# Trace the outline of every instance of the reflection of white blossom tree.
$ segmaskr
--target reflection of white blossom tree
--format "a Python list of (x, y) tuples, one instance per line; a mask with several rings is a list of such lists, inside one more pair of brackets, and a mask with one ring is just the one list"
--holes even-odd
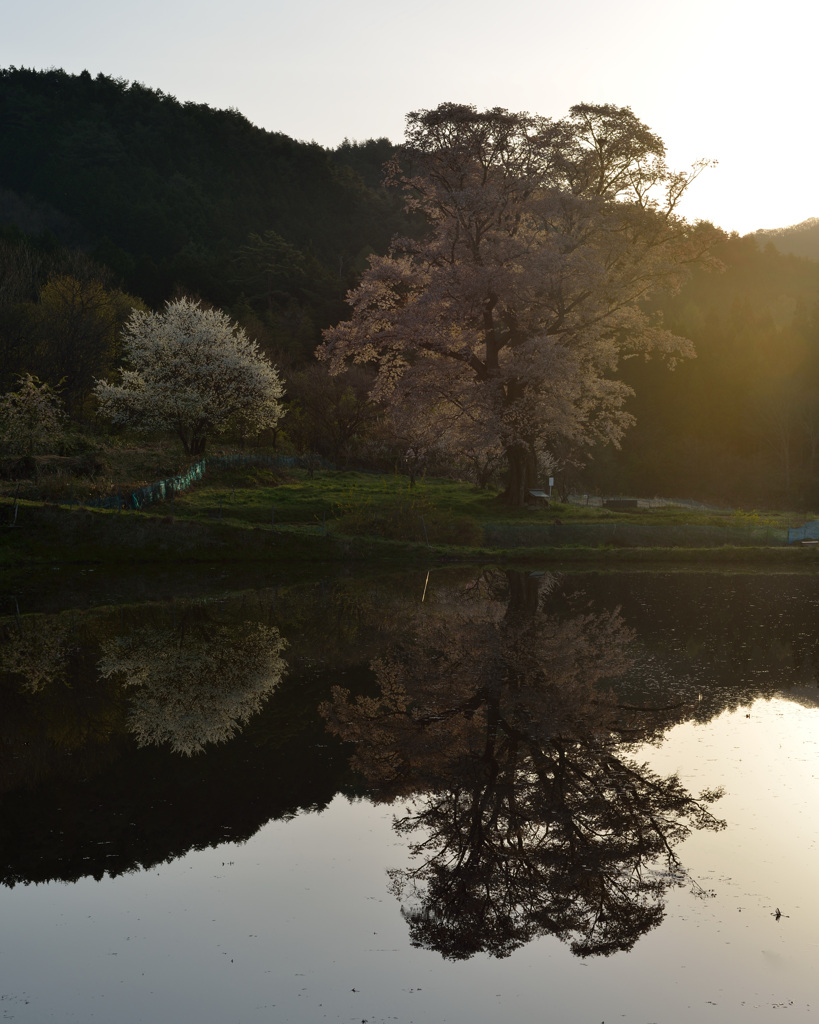
[(246, 623), (232, 626), (208, 626), (207, 630), (182, 630), (143, 628), (104, 643), (99, 669), (103, 677), (120, 676), (124, 686), (133, 688), (127, 719), (128, 726), (141, 745), (169, 743), (174, 751), (190, 755), (203, 750), (206, 744), (225, 742), (260, 709), (282, 678), (286, 666), (281, 654), (286, 644), (275, 627)]

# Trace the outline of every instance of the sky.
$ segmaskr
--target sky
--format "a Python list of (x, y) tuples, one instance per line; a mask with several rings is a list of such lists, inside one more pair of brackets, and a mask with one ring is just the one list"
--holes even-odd
[(819, 6), (815, 0), (688, 0), (685, 4), (656, 0), (416, 0), (412, 4), (381, 0), (144, 0), (139, 3), (105, 0), (0, 0), (0, 67), (58, 68), (137, 81), (186, 101), (237, 109), (257, 126), (333, 148), (344, 139), (403, 138), (404, 114), (448, 101), (562, 117), (573, 103), (586, 102), (627, 106), (665, 141), (670, 166), (681, 170), (700, 158), (719, 161), (692, 185), (680, 212), (690, 220), (705, 219), (739, 234), (794, 224), (819, 215), (819, 144), (816, 59)]

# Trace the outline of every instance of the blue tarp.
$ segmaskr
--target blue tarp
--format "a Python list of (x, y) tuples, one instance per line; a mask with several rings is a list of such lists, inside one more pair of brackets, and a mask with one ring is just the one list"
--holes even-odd
[(819, 540), (819, 520), (815, 520), (807, 523), (800, 527), (788, 529), (788, 542), (789, 544), (804, 540)]

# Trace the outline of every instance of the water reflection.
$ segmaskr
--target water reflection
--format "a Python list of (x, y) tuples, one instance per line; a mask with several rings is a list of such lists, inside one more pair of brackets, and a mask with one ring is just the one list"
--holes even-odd
[[(620, 871), (675, 885), (673, 873), (649, 875), (650, 846), (639, 847), (657, 821), (688, 827), (696, 808), (682, 800), (677, 818), (661, 806), (616, 810), (605, 787), (630, 795), (652, 787), (630, 778), (629, 746), (690, 718), (704, 723), (724, 711), (797, 684), (815, 694), (817, 585), (814, 577), (627, 574), (567, 577), (458, 570), (391, 578), (349, 579), (230, 592), (214, 598), (18, 616), (10, 602), (0, 628), (0, 851), (4, 883), (118, 873), (177, 857), (192, 848), (252, 835), (267, 821), (326, 806), (336, 793), (413, 801), (405, 838), (417, 845), (441, 819), (454, 827), (422, 855), (436, 865), (469, 865), (514, 896), (522, 874), (549, 879), (557, 895), (546, 925), (531, 895), (523, 918), (497, 924), (518, 940), (534, 928), (568, 929), (567, 942), (583, 942), (588, 930), (579, 905), (567, 902), (572, 869), (554, 851), (582, 846), (584, 821), (603, 832), (584, 854), (591, 863), (575, 876), (591, 894), (594, 864), (621, 864)], [(424, 908), (433, 874), (397, 879), (408, 917)], [(338, 682), (351, 691), (347, 704), (334, 702), (338, 733), (329, 736), (316, 710)], [(341, 736), (355, 745), (357, 773), (351, 771)], [(635, 824), (616, 846), (619, 813)], [(606, 897), (599, 868), (596, 900)], [(588, 943), (602, 942), (600, 925)]]
[(141, 746), (168, 743), (174, 752), (190, 755), (204, 751), (206, 745), (226, 742), (259, 711), (281, 680), (286, 665), (280, 654), (286, 645), (275, 627), (247, 622), (228, 626), (214, 624), (206, 617), (187, 614), (176, 628), (147, 627), (104, 641), (98, 669), (103, 678), (114, 678), (130, 691), (126, 725)]
[(66, 684), (71, 662), (81, 650), (82, 643), (72, 626), (69, 616), (54, 616), (40, 619), (36, 628), (24, 628), (19, 621), (16, 629), (12, 629), (5, 643), (0, 648), (0, 670), (20, 677), (22, 688), (34, 694), (49, 684)]
[(662, 777), (628, 757), (629, 744), (656, 735), (665, 712), (620, 705), (603, 683), (628, 671), (633, 637), (616, 610), (559, 620), (543, 612), (541, 598), (553, 588), (554, 579), (512, 572), (485, 574), (461, 591), (463, 600), (414, 617), (406, 630), (374, 664), (378, 695), (356, 697), (338, 686), (322, 710), (331, 731), (356, 746), (351, 764), (366, 776), (374, 800), (410, 802), (393, 824), (420, 863), (390, 873), (414, 945), (434, 949), (450, 959), (464, 959), (482, 951), (501, 958), (540, 934), (556, 935), (581, 957), (626, 950), (663, 919), (665, 892), (687, 878), (674, 848), (693, 830), (725, 827), (708, 809), (717, 792), (691, 796), (676, 776)]
[(207, 745), (226, 742), (261, 709), (281, 680), (286, 667), (281, 655), (286, 645), (277, 628), (266, 623), (241, 620), (220, 623), (214, 603), (186, 602), (148, 615), (153, 620), (125, 628), (121, 616), (63, 614), (20, 619), (9, 629), (0, 650), (0, 672), (16, 679), (21, 693), (39, 695), (33, 707), (41, 709), (64, 704), (74, 690), (82, 691), (85, 717), (48, 716), (62, 722), (62, 745), (80, 747), (87, 741), (89, 730), (101, 734), (89, 696), (106, 694), (108, 710), (116, 709), (115, 721), (108, 714), (103, 736), (123, 727), (135, 737), (139, 746), (166, 744), (175, 752), (189, 755), (203, 751)]
[[(181, 856), (193, 848), (251, 836), (271, 817), (286, 817), (327, 804), (338, 790), (341, 763), (338, 744), (328, 744), (314, 708), (327, 691), (304, 677), (303, 669), (285, 672), (285, 639), (272, 620), (275, 597), (268, 591), (227, 595), (218, 601), (189, 601), (54, 615), (13, 616), (0, 623), (0, 799), (4, 828), (0, 830), (0, 883), (12, 886), (20, 882), (114, 876)], [(275, 695), (278, 711), (268, 712)]]

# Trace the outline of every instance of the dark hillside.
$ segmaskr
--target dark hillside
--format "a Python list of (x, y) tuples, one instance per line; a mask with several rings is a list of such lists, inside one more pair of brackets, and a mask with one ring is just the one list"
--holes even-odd
[[(248, 301), (257, 315), (278, 322), (294, 318), (294, 305), (309, 317), (315, 338), (319, 329), (343, 315), (342, 298), (371, 251), (384, 251), (392, 235), (405, 225), (399, 200), (375, 183), (373, 160), (382, 161), (388, 141), (350, 147), (350, 157), (255, 127), (236, 110), (215, 110), (201, 104), (181, 103), (163, 92), (107, 76), (10, 68), (0, 71), (0, 223), (13, 223), (28, 235), (48, 231), (68, 246), (80, 242), (97, 259), (113, 269), (127, 290), (156, 305), (176, 290), (195, 292), (224, 307)], [(280, 264), (282, 252), (289, 258), (285, 270)]]

